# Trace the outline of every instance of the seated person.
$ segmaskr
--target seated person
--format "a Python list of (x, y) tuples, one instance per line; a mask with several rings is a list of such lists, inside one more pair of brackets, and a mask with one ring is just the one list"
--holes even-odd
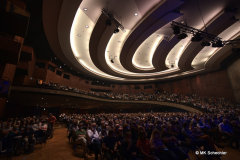
[(103, 140), (104, 137), (108, 135), (108, 132), (105, 124), (104, 123), (101, 127), (101, 131), (99, 133), (99, 137), (100, 141)]
[(240, 127), (239, 123), (235, 120), (231, 122), (231, 124), (233, 128), (233, 132), (239, 140), (240, 138)]
[(143, 156), (143, 159), (146, 160), (158, 160), (158, 158), (152, 154), (151, 153), (149, 140), (146, 137), (146, 132), (144, 131), (140, 131), (139, 134), (137, 143), (137, 147), (140, 152)]
[(186, 139), (186, 140), (190, 140), (190, 143), (194, 144), (194, 145), (199, 147), (204, 146), (204, 150), (209, 150), (210, 147), (209, 146), (206, 140), (204, 139), (198, 139), (195, 135), (197, 134), (193, 133), (190, 129), (189, 131), (189, 126), (188, 122), (184, 122), (182, 126), (183, 127), (182, 132)]
[(104, 152), (105, 158), (108, 160), (112, 160), (116, 158), (119, 159), (120, 156), (118, 152), (117, 151), (117, 143), (114, 132), (113, 130), (109, 130), (108, 132), (108, 136), (104, 137), (103, 139), (102, 148)]
[(18, 152), (19, 144), (21, 141), (22, 135), (21, 137), (20, 133), (18, 129), (18, 126), (14, 125), (12, 131), (10, 131), (8, 136), (12, 138), (13, 145), (14, 155), (18, 155), (17, 150)]
[(234, 147), (238, 149), (239, 147), (239, 141), (235, 134), (234, 135), (232, 127), (229, 125), (229, 121), (226, 119), (224, 119), (222, 123), (219, 124), (219, 130), (222, 135), (227, 137), (229, 141), (230, 146), (233, 147), (232, 143), (233, 144), (235, 141), (236, 147)]
[(141, 159), (137, 157), (137, 154), (138, 150), (136, 145), (132, 143), (131, 138), (131, 133), (129, 132), (128, 131), (125, 135), (125, 139), (122, 143), (121, 145), (120, 152), (123, 158), (127, 160), (139, 160)]
[(172, 159), (175, 160), (176, 154), (175, 156), (174, 152), (172, 157), (168, 152), (168, 149), (164, 144), (161, 138), (161, 135), (159, 130), (155, 129), (152, 133), (150, 141), (150, 143), (151, 149), (156, 153), (154, 153), (159, 159), (164, 160)]
[(154, 124), (150, 123), (149, 125), (149, 129), (147, 134), (147, 138), (150, 139), (153, 131), (155, 127)]
[(87, 133), (83, 128), (82, 130), (82, 126), (81, 122), (78, 126), (78, 130), (76, 130), (75, 135), (75, 144), (81, 144), (82, 146), (82, 148), (84, 152), (84, 154), (86, 158), (88, 157), (87, 152)]
[(32, 144), (34, 147), (36, 140), (34, 136), (34, 131), (28, 124), (22, 132), (21, 132), (24, 144), (24, 152), (27, 153), (28, 147), (29, 145), (27, 144)]
[(186, 149), (187, 150), (182, 149), (179, 147), (180, 145), (178, 142), (178, 141), (171, 132), (168, 131), (166, 126), (164, 125), (162, 125), (162, 130), (161, 134), (163, 142), (165, 143), (168, 148), (168, 153), (172, 160), (173, 159), (181, 159), (183, 160), (188, 158), (188, 153), (187, 155), (188, 150)]
[(10, 123), (6, 123), (2, 128), (2, 134), (5, 138), (7, 136), (12, 129), (11, 124)]
[(116, 136), (117, 146), (118, 148), (116, 149), (120, 150), (121, 144), (124, 140), (123, 131), (124, 130), (120, 127), (118, 130), (118, 135)]
[(96, 129), (96, 123), (92, 123), (91, 126), (92, 127), (87, 130), (87, 135), (89, 144), (89, 148), (92, 152), (93, 150), (95, 155), (95, 160), (98, 160), (98, 156), (99, 154), (101, 155), (100, 143), (99, 139), (99, 135)]

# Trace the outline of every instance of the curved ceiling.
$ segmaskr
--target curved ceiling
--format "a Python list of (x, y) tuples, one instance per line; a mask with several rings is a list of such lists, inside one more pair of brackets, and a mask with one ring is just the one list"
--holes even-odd
[[(238, 8), (240, 4), (239, 0), (230, 0), (212, 1), (206, 0), (198, 1), (199, 7), (195, 1), (187, 0), (153, 0), (149, 1), (141, 0), (123, 0), (119, 1), (97, 0), (73, 0), (70, 2), (66, 0), (58, 1), (57, 3), (53, 0), (43, 0), (43, 19), (45, 32), (50, 45), (57, 57), (74, 69), (96, 78), (121, 82), (131, 82), (133, 83), (171, 79), (203, 73), (219, 69), (221, 63), (230, 53), (231, 47), (227, 45), (221, 48), (205, 47), (201, 46), (201, 42), (191, 42), (192, 35), (188, 34), (187, 38), (180, 40), (174, 35), (170, 24), (173, 20), (180, 23), (187, 22), (188, 26), (205, 31), (204, 23), (206, 22), (207, 32), (226, 40), (239, 38), (240, 26), (237, 12), (229, 11), (229, 8)], [(120, 30), (119, 33), (112, 33), (118, 27), (113, 23), (109, 26), (106, 25), (107, 16), (101, 12), (102, 8), (106, 9), (124, 26), (124, 30)], [(49, 9), (54, 3), (56, 7)]]

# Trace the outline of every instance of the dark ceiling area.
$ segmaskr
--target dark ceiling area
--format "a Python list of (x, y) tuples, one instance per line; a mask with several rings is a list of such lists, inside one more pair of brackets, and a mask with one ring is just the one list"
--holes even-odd
[[(34, 51), (37, 59), (42, 59), (51, 61), (59, 67), (60, 66), (64, 71), (80, 77), (84, 79), (89, 79), (90, 81), (90, 77), (88, 77), (72, 69), (66, 65), (60, 60), (56, 57), (50, 46), (46, 37), (45, 32), (43, 27), (42, 12), (42, 8), (43, 0), (33, 0), (35, 1), (30, 0), (26, 0), (26, 9), (31, 15), (28, 28), (27, 34), (24, 43), (24, 45), (29, 46), (34, 48)], [(91, 78), (91, 80), (95, 80), (93, 79)]]

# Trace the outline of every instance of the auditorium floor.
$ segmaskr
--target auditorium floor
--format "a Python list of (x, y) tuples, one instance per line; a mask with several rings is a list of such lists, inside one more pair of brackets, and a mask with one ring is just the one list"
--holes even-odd
[[(35, 146), (35, 150), (34, 153), (33, 153), (26, 155), (22, 153), (20, 156), (15, 156), (14, 155), (13, 160), (83, 160), (82, 155), (82, 151), (81, 149), (77, 149), (77, 155), (75, 156), (73, 152), (73, 147), (69, 142), (67, 138), (66, 128), (58, 128), (60, 129), (55, 129), (55, 133), (54, 138), (51, 139), (47, 141), (46, 146), (38, 144)], [(227, 152), (227, 155), (221, 157), (222, 160), (239, 160), (240, 158), (240, 150), (238, 149), (233, 149), (229, 147), (225, 147), (227, 148), (219, 149), (217, 148), (218, 151), (223, 151)], [(197, 159), (195, 155), (195, 153), (190, 152), (189, 155), (190, 155), (190, 159), (193, 160)], [(92, 156), (93, 157), (89, 157), (89, 160), (93, 160), (96, 159)], [(206, 159), (203, 157), (199, 158), (202, 159)]]

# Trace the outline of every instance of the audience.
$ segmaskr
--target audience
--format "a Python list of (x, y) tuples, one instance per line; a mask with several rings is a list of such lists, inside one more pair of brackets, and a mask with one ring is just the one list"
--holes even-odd
[(197, 107), (210, 112), (218, 112), (222, 111), (224, 112), (226, 111), (231, 112), (229, 108), (239, 108), (240, 104), (237, 104), (229, 101), (224, 98), (205, 97), (201, 97), (196, 94), (171, 94), (166, 92), (151, 94), (144, 92), (140, 92), (136, 94), (115, 93), (109, 92), (99, 92), (84, 90), (73, 87), (66, 86), (49, 81), (47, 82), (43, 82), (42, 86), (49, 86), (54, 88), (55, 89), (59, 89), (71, 91), (75, 92), (92, 96), (97, 96), (97, 97), (113, 99), (128, 100), (144, 100), (155, 101), (153, 100), (160, 101), (165, 101), (169, 102), (180, 103), (186, 105), (190, 105), (194, 107)]

